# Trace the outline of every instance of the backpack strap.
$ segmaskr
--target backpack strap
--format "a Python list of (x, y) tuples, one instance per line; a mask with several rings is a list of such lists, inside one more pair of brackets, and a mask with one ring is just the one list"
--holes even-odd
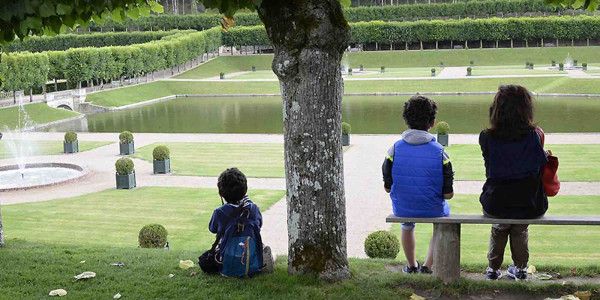
[[(226, 219), (225, 224), (226, 224), (225, 228), (227, 228), (227, 226), (232, 218), (239, 216), (244, 213), (243, 209), (246, 203), (247, 202), (243, 201), (239, 205), (231, 214), (226, 217)], [(224, 230), (217, 233), (215, 241), (212, 246), (210, 250), (214, 251), (219, 243), (224, 233)]]

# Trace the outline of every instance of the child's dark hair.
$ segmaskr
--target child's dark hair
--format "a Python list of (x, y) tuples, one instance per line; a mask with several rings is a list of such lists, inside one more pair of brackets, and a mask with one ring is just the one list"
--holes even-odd
[(432, 123), (435, 121), (438, 109), (436, 102), (429, 98), (424, 96), (419, 95), (415, 95), (408, 100), (404, 105), (403, 115), (403, 119), (410, 129), (424, 130), (426, 131), (430, 129)]
[(497, 138), (511, 140), (519, 139), (535, 128), (533, 123), (534, 115), (534, 109), (533, 98), (531, 94), (525, 87), (517, 85), (502, 85), (499, 89), (490, 108), (490, 121), (491, 127), (486, 131), (491, 135)]
[(221, 173), (218, 179), (218, 183), (217, 184), (220, 195), (224, 198), (227, 203), (234, 204), (238, 204), (246, 195), (248, 189), (247, 186), (247, 180), (245, 176), (241, 171), (236, 168), (230, 168)]

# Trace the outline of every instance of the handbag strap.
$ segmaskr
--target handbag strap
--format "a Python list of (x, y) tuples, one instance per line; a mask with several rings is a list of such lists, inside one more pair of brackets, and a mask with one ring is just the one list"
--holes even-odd
[(542, 129), (538, 125), (535, 130), (538, 135), (539, 136), (542, 147), (544, 147), (545, 143), (545, 135)]

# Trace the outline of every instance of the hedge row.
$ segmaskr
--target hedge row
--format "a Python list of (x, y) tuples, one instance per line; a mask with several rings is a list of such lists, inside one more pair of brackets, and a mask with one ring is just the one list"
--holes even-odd
[[(529, 12), (551, 12), (562, 11), (567, 8), (555, 8), (544, 4), (544, 0), (486, 0), (484, 1), (474, 1), (451, 3), (402, 5), (377, 7), (356, 7), (346, 8), (344, 12), (348, 22), (372, 21), (376, 20), (385, 21), (398, 21), (406, 19), (443, 17), (495, 15), (500, 13), (509, 14)], [(104, 25), (90, 24), (90, 30), (99, 31), (103, 28), (113, 30), (123, 31), (127, 29), (132, 29), (148, 31), (153, 30), (188, 29), (202, 30), (220, 25), (223, 17), (217, 14), (164, 15), (151, 16), (135, 20), (129, 19), (123, 23), (118, 23), (108, 19)], [(256, 13), (237, 13), (235, 17), (235, 26), (250, 26), (263, 25)]]
[(4, 79), (4, 83), (3, 90), (9, 91), (28, 90), (31, 88), (41, 86), (46, 83), (48, 73), (50, 68), (48, 56), (44, 54), (40, 53), (22, 52), (18, 53), (2, 54), (2, 63), (0, 63), (0, 73)]
[(84, 34), (70, 34), (58, 35), (54, 37), (48, 36), (32, 36), (23, 41), (15, 40), (3, 48), (4, 52), (17, 52), (28, 51), (32, 52), (53, 51), (57, 51), (66, 50), (71, 48), (90, 47), (122, 46), (126, 45), (139, 44), (161, 39), (166, 36), (177, 33), (180, 31), (175, 30), (171, 31), (128, 32), (115, 32)]
[[(3, 55), (3, 60), (0, 66), (0, 72), (6, 80), (3, 90), (12, 91), (41, 86), (51, 79), (67, 79), (71, 84), (75, 84), (91, 80), (108, 80), (123, 77), (130, 77), (168, 68), (176, 67), (203, 54), (217, 49), (221, 44), (221, 31), (218, 27), (200, 32), (180, 32), (166, 37), (160, 40), (126, 46), (116, 46), (96, 48), (91, 47), (70, 49), (65, 51), (50, 51), (33, 54), (26, 52)], [(33, 76), (35, 80), (25, 80), (20, 77)], [(36, 71), (35, 76), (29, 73)], [(44, 65), (40, 67), (33, 66)]]
[[(410, 22), (388, 22), (378, 21), (351, 23), (351, 43), (363, 44), (368, 43), (381, 43), (385, 44), (410, 42), (461, 41), (503, 41), (513, 39), (535, 39), (539, 38), (550, 39), (593, 39), (600, 38), (600, 31), (591, 28), (600, 28), (600, 17), (583, 16), (573, 17), (564, 16), (562, 17), (514, 18), (468, 19), (443, 21), (439, 20)], [(254, 27), (240, 27), (232, 28), (223, 36), (223, 46), (241, 46), (264, 45), (269, 44), (264, 27), (258, 26)]]

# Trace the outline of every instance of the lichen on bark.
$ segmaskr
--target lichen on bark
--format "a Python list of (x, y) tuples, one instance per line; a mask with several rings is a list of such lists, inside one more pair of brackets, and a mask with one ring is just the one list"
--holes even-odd
[(340, 69), (341, 58), (349, 40), (349, 29), (338, 0), (263, 0), (257, 10), (261, 19), (264, 23), (275, 52), (272, 68), (280, 80), (283, 103), (284, 137), (288, 209), (289, 260), (288, 269), (289, 274), (312, 274), (329, 281), (343, 280), (350, 277), (346, 247), (346, 219), (343, 174), (343, 153), (341, 143), (341, 113), (343, 85)]

